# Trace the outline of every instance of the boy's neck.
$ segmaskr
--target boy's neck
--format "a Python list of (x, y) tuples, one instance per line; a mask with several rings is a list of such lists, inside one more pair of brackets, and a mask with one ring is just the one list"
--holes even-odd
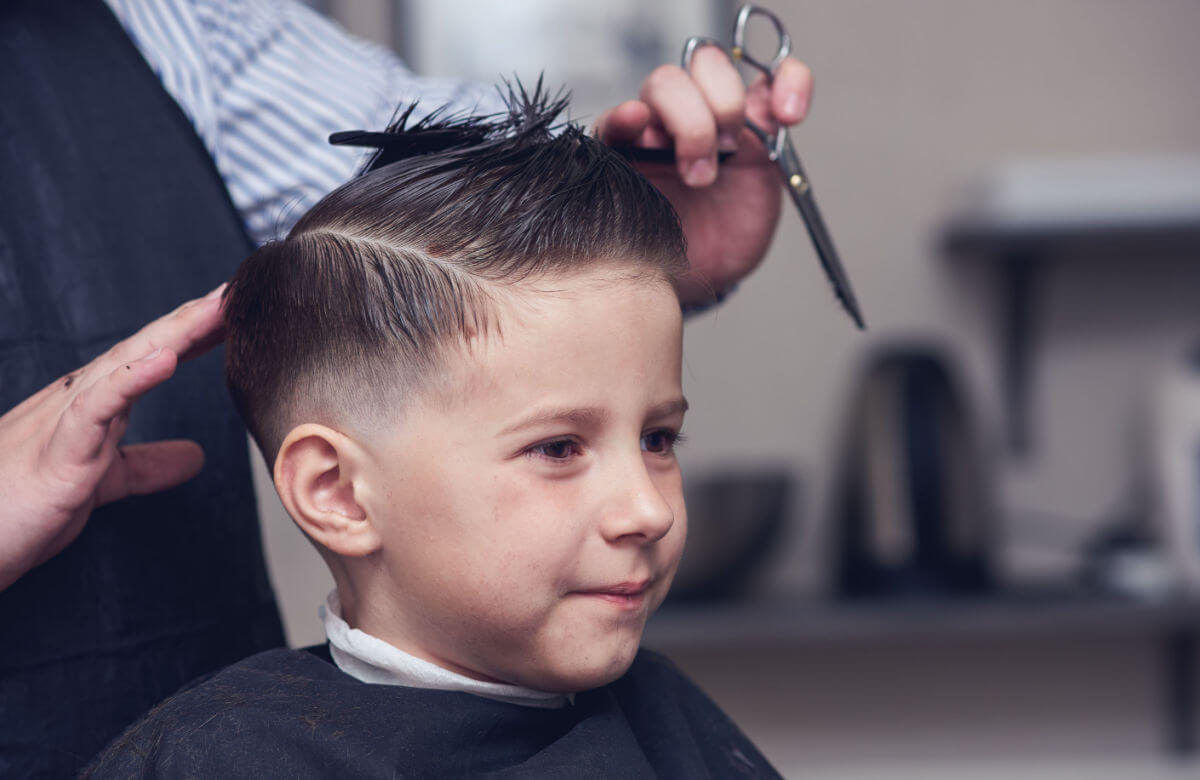
[(340, 670), (365, 683), (463, 692), (507, 703), (546, 709), (559, 708), (573, 703), (573, 695), (539, 691), (519, 686), (476, 680), (407, 653), (384, 641), (361, 630), (353, 628), (343, 619), (339, 593), (337, 588), (329, 593), (321, 612), (333, 659)]

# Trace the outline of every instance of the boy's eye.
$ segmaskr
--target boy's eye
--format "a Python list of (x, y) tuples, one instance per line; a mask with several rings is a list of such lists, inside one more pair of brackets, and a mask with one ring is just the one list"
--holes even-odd
[(579, 445), (572, 439), (559, 439), (535, 445), (527, 451), (531, 456), (544, 458), (551, 461), (564, 461), (580, 453)]
[(649, 432), (642, 437), (641, 442), (642, 450), (653, 454), (666, 455), (673, 452), (677, 444), (682, 442), (682, 434), (672, 430), (662, 429)]

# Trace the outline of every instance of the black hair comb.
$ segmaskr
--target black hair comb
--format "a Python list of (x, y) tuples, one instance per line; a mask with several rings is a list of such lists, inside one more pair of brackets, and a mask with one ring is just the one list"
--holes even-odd
[(561, 90), (552, 96), (545, 89), (541, 76), (531, 94), (519, 83), (504, 82), (505, 90), (496, 87), (508, 108), (507, 117), (501, 114), (471, 116), (449, 113), (439, 108), (410, 126), (409, 121), (418, 104), (413, 102), (394, 118), (385, 131), (377, 132), (358, 130), (337, 132), (330, 135), (329, 143), (333, 145), (373, 148), (378, 149), (359, 174), (365, 173), (407, 158), (474, 146), (513, 135), (529, 135), (541, 138), (555, 130), (554, 118), (564, 112), (569, 102), (569, 95)]

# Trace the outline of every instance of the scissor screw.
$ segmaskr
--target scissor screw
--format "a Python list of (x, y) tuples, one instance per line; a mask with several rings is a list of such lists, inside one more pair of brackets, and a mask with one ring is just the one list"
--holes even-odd
[(737, 46), (733, 46), (730, 52), (732, 59), (736, 60), (740, 60), (743, 56), (743, 51), (741, 47)]
[(808, 183), (798, 174), (793, 174), (789, 179), (789, 185), (795, 190), (802, 193), (808, 189)]

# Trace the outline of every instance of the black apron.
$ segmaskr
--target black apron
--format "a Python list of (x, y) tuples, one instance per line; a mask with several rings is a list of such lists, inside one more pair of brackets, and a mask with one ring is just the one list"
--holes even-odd
[[(104, 4), (96, 0), (5, 0), (0, 3), (0, 410), (6, 410), (183, 301), (209, 291), (229, 275), (252, 247), (216, 169), (193, 129)], [(95, 511), (81, 536), (61, 555), (30, 572), (0, 595), (0, 776), (60, 776), (73, 772), (148, 708), (202, 673), (284, 642), (277, 610), (265, 572), (243, 427), (226, 396), (218, 351), (181, 366), (174, 378), (139, 401), (130, 419), (127, 442), (189, 437), (202, 445), (208, 460), (199, 478), (166, 493), (120, 501)]]
[(83, 776), (89, 780), (205, 778), (425, 778), (681, 780), (779, 778), (779, 774), (729, 718), (669, 661), (653, 652), (641, 651), (626, 674), (613, 683), (575, 695), (573, 704), (556, 710), (493, 701), (470, 693), (362, 683), (337, 669), (325, 647), (304, 651), (272, 650), (237, 663), (202, 684), (170, 699), (112, 745)]

